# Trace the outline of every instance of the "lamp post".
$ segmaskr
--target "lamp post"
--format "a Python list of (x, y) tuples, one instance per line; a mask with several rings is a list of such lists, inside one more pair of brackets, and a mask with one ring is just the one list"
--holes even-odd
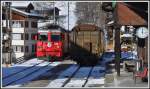
[(67, 37), (68, 35), (67, 39), (68, 37), (67, 41), (68, 39), (68, 45), (67, 49), (69, 50), (69, 6), (70, 8), (69, 3), (68, 1), (68, 32)]

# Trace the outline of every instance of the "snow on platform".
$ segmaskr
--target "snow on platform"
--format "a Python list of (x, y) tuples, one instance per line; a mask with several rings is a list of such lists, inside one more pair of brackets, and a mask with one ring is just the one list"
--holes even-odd
[(69, 82), (69, 83), (66, 84), (65, 87), (81, 87), (85, 84), (86, 80), (87, 79), (91, 69), (93, 68), (91, 67), (81, 67), (78, 71)]
[(32, 66), (37, 64), (43, 61), (41, 60), (37, 60), (37, 58), (33, 58), (35, 59), (32, 59), (21, 64), (16, 64), (11, 67), (2, 67), (2, 74), (3, 78), (7, 76), (11, 75), (20, 71)]
[(92, 71), (90, 76), (89, 77), (89, 78), (85, 86), (86, 87), (97, 87), (105, 85), (104, 84), (104, 81), (105, 77), (104, 79), (105, 73), (105, 69), (106, 71), (105, 67), (97, 66), (95, 66)]
[(105, 79), (104, 78), (100, 78), (98, 79), (90, 79), (87, 83), (85, 87), (99, 87), (104, 86), (105, 81), (104, 83)]
[(70, 81), (65, 87), (82, 87), (86, 81), (85, 79), (74, 79)]
[(48, 62), (44, 62), (36, 66), (31, 68), (31, 69), (23, 71), (19, 73), (14, 75), (15, 76), (11, 76), (8, 78), (6, 78), (2, 80), (3, 85), (6, 85), (12, 82), (24, 77), (33, 72), (39, 69), (40, 68), (42, 67), (40, 66), (45, 66), (49, 64)]
[(69, 80), (67, 79), (73, 75), (73, 73), (80, 67), (77, 65), (73, 65), (71, 66), (60, 74), (57, 79), (54, 80), (47, 85), (47, 87), (61, 87), (65, 82), (65, 81)]

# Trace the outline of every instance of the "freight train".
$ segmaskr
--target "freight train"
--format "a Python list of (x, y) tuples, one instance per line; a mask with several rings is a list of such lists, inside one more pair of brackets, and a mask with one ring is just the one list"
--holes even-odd
[(69, 35), (70, 35), (70, 55), (74, 61), (76, 61), (78, 64), (83, 65), (94, 65), (98, 63), (100, 58), (100, 57), (104, 51), (104, 34), (103, 30), (99, 27), (95, 25), (91, 24), (80, 24), (76, 26), (72, 29), (72, 30)]

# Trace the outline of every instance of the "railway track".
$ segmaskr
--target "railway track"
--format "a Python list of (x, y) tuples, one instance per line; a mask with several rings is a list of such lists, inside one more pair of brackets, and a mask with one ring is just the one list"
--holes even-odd
[(106, 71), (105, 67), (98, 66), (94, 66), (91, 72), (85, 85), (83, 86), (86, 87), (104, 87), (104, 85), (105, 77), (104, 79), (105, 73), (105, 69)]
[[(57, 78), (58, 76), (73, 64), (75, 64), (75, 62), (70, 60), (66, 60), (70, 57), (65, 57), (65, 60), (61, 61), (61, 63), (60, 64), (49, 71), (48, 71), (45, 73), (39, 76), (35, 79), (32, 80), (32, 81), (22, 85), (21, 87), (36, 87), (34, 86), (39, 87), (44, 87), (48, 85), (49, 83), (50, 82)], [(63, 74), (65, 74), (64, 72)]]
[(3, 87), (14, 85), (15, 85), (19, 84), (21, 87), (21, 84), (29, 81), (37, 77), (43, 73), (51, 69), (61, 63), (57, 62), (56, 64), (55, 62), (51, 63), (53, 62), (47, 62), (41, 61), (41, 62), (36, 64), (32, 66), (21, 70), (11, 74), (4, 77), (2, 83), (3, 83)]
[(60, 74), (57, 78), (50, 82), (46, 87), (60, 87), (64, 86), (65, 83), (66, 85), (67, 81), (69, 81), (70, 78), (77, 72), (80, 67), (77, 65), (73, 65), (71, 66), (67, 69), (61, 73)]
[[(31, 70), (27, 69), (29, 70), (25, 70), (21, 72), (17, 72), (17, 73), (12, 75), (12, 76), (7, 77), (4, 79), (3, 80), (3, 86), (6, 86), (11, 85), (11, 84), (16, 82), (17, 81), (26, 77), (39, 70), (40, 69), (41, 69), (49, 65), (50, 64), (47, 64), (44, 62), (39, 64), (38, 65), (31, 68), (29, 69)], [(38, 66), (43, 65), (42, 67), (38, 67), (36, 66), (40, 65)]]
[(84, 87), (84, 86), (86, 83), (91, 72), (92, 68), (93, 67), (80, 67), (78, 71), (71, 77), (67, 83), (63, 86), (61, 87)]
[[(88, 87), (99, 86), (99, 87), (103, 85), (104, 85), (104, 78), (103, 78), (105, 73), (104, 72), (105, 69), (102, 67), (98, 66), (94, 67), (96, 66), (92, 67), (81, 67), (76, 65), (72, 65), (71, 67), (66, 70), (62, 73), (61, 74), (59, 77), (48, 84), (47, 87), (56, 87), (56, 88), (60, 87), (58, 88), (63, 87)], [(93, 82), (90, 82), (91, 81)]]
[[(19, 71), (17, 71), (11, 74), (4, 77), (3, 80), (3, 87), (38, 87), (54, 87), (58, 88), (63, 87), (100, 87), (104, 85), (104, 82), (105, 68), (97, 65), (98, 66), (88, 67), (82, 67), (76, 64), (69, 64), (70, 66), (67, 67), (66, 62), (67, 64), (67, 61), (61, 62), (55, 64), (53, 61), (53, 63), (49, 62), (45, 62), (41, 61), (41, 62), (35, 64), (31, 66), (26, 69), (23, 69)], [(61, 65), (60, 67), (56, 68), (56, 66), (61, 64), (66, 66), (66, 68), (62, 68)], [(43, 83), (43, 80), (44, 76), (45, 76), (46, 80), (45, 79)], [(54, 77), (53, 79), (54, 75), (58, 75), (55, 78)], [(58, 71), (56, 72), (57, 69), (60, 69), (58, 73)], [(46, 74), (46, 77), (45, 75), (42, 74)], [(59, 68), (61, 67), (61, 69)], [(39, 79), (41, 78), (41, 80)], [(40, 78), (39, 77), (40, 75)], [(33, 80), (35, 81), (32, 81)], [(38, 82), (35, 82), (36, 81)]]
[[(28, 70), (44, 62), (45, 61), (42, 61), (33, 65), (30, 65), (30, 67), (26, 67), (16, 71), (11, 73), (7, 75), (7, 74), (1, 78), (4, 79), (5, 79), (10, 77), (21, 72)], [(20, 66), (15, 66), (18, 67)], [(22, 64), (21, 66), (23, 66)]]

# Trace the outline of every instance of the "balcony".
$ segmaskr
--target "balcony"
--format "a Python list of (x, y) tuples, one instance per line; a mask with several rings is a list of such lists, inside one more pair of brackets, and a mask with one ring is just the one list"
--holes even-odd
[(12, 45), (24, 45), (24, 40), (12, 40)]
[(13, 20), (12, 23), (12, 33), (24, 33), (24, 27), (25, 21), (23, 20)]
[(24, 33), (24, 31), (25, 33), (24, 28), (12, 28), (12, 33)]

